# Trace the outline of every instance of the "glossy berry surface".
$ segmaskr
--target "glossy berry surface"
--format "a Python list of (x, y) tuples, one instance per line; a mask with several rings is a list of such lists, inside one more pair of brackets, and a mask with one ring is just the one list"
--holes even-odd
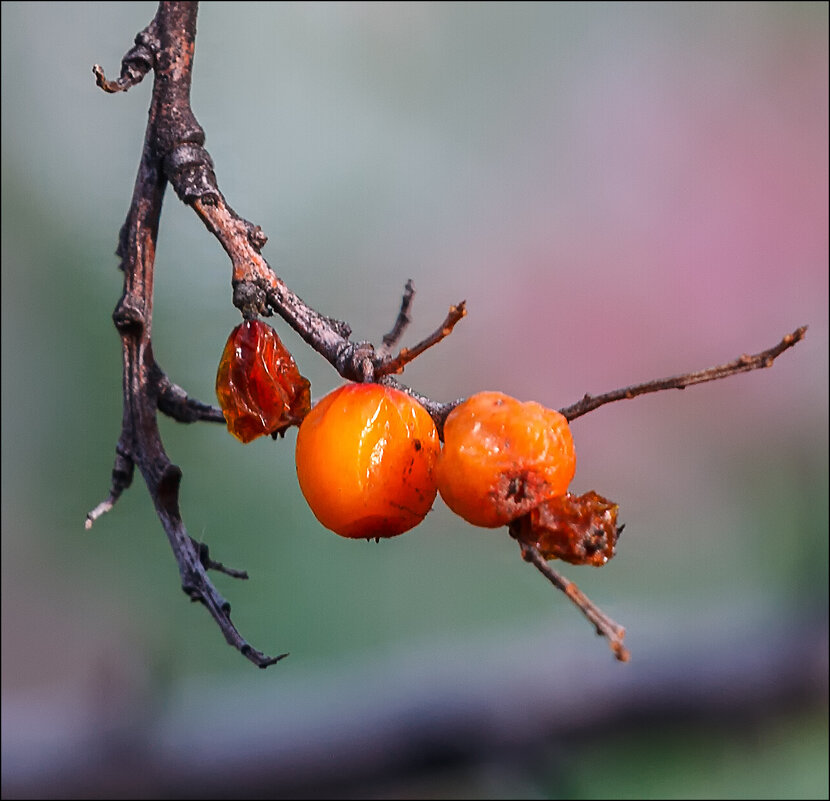
[(429, 511), (437, 493), (432, 472), (441, 447), (432, 418), (419, 403), (402, 391), (372, 383), (355, 384), (339, 387), (317, 403), (300, 426), (296, 446), (296, 465), (299, 484), (306, 501), (321, 524), (341, 536), (352, 538), (378, 538), (398, 535), (417, 525)]
[(548, 409), (535, 402), (521, 402), (500, 392), (483, 392), (472, 396), (451, 411), (444, 424), (444, 447), (436, 467), (436, 482), (442, 498), (450, 509), (472, 524), (485, 527), (499, 527), (526, 513), (546, 499), (565, 493), (575, 471), (575, 451), (567, 421), (559, 412)]
[(310, 384), (300, 373), (293, 358), (271, 327), (257, 320), (249, 320), (234, 328), (228, 339), (221, 358), (216, 379), (216, 394), (230, 432), (245, 444), (262, 435), (282, 433), (291, 425), (298, 425), (310, 409)]
[(519, 540), (537, 548), (546, 559), (556, 558), (573, 564), (601, 566), (614, 556), (616, 544), (622, 528), (617, 527), (618, 505), (592, 491), (580, 496), (569, 493), (544, 501), (518, 522), (514, 530)]

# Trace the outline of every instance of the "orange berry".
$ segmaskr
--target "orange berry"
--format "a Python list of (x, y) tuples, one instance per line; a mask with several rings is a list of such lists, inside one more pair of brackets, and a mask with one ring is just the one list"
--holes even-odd
[(575, 471), (575, 451), (567, 421), (559, 412), (548, 409), (535, 402), (521, 402), (500, 392), (484, 392), (471, 396), (448, 414), (444, 428), (444, 446), (437, 464), (435, 474), (439, 492), (449, 508), (472, 524), (485, 527), (498, 527), (529, 511), (546, 499), (565, 493)]
[(429, 511), (436, 496), (433, 469), (440, 450), (439, 438), (431, 417), (419, 403), (403, 391), (373, 383), (352, 383), (334, 390), (315, 405), (300, 426), (296, 446), (296, 466), (300, 488), (311, 509), (321, 524), (342, 536), (352, 538), (394, 537), (417, 525)]
[(545, 500), (528, 514), (516, 522), (514, 534), (520, 541), (536, 547), (546, 559), (557, 558), (573, 564), (601, 566), (614, 556), (615, 548), (622, 526), (616, 527), (618, 505), (591, 491), (579, 497), (570, 493)]
[(299, 424), (310, 408), (310, 383), (300, 374), (292, 356), (279, 339), (274, 329), (257, 319), (242, 323), (233, 329), (228, 339), (219, 364), (216, 380), (216, 394), (230, 432), (244, 443), (266, 434), (283, 433), (292, 424)]

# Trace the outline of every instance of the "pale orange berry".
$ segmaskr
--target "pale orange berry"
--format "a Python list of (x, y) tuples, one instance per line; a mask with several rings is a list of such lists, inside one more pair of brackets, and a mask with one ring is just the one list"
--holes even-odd
[(435, 474), (439, 493), (449, 508), (472, 524), (485, 527), (499, 527), (526, 513), (545, 500), (565, 493), (575, 473), (575, 452), (567, 420), (559, 412), (546, 408), (535, 402), (521, 402), (500, 392), (481, 392), (464, 401), (449, 414), (444, 425), (444, 446), (437, 464)]

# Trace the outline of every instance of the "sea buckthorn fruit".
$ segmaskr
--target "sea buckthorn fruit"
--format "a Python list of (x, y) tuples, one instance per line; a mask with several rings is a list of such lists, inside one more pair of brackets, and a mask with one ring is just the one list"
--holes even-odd
[(216, 394), (230, 432), (245, 444), (265, 434), (283, 434), (289, 426), (300, 423), (310, 408), (310, 384), (300, 373), (292, 356), (282, 343), (273, 328), (258, 320), (248, 320), (235, 327), (228, 338), (218, 368), (216, 380)]
[(472, 524), (485, 527), (499, 527), (528, 512), (546, 499), (565, 494), (575, 471), (575, 451), (567, 421), (559, 412), (548, 409), (535, 402), (521, 402), (500, 392), (482, 392), (470, 397), (450, 412), (444, 426), (444, 446), (436, 467), (436, 481), (439, 493), (449, 508)]
[(305, 418), (299, 429), (296, 446), (296, 465), (300, 489), (321, 525), (347, 538), (378, 538), (398, 535), (417, 525), (431, 508), (436, 495), (433, 471), (440, 449), (438, 434), (430, 416), (418, 402), (402, 391), (374, 383), (353, 383), (338, 388), (320, 400)]

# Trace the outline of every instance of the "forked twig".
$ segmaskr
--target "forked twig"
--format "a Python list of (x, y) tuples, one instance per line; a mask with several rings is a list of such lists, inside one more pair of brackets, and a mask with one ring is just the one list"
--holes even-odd
[[(122, 339), (124, 413), (109, 495), (86, 516), (86, 529), (112, 508), (131, 481), (135, 466), (141, 471), (176, 558), (185, 592), (206, 606), (230, 643), (261, 668), (279, 661), (249, 646), (230, 621), (230, 607), (208, 578), (207, 570), (215, 570), (240, 579), (248, 575), (209, 558), (207, 547), (188, 536), (179, 512), (178, 493), (181, 470), (171, 463), (163, 447), (156, 420), (159, 411), (181, 422), (225, 422), (220, 409), (194, 399), (166, 376), (153, 357), (151, 334), (155, 248), (163, 195), (168, 182), (182, 201), (191, 206), (225, 249), (232, 262), (233, 301), (246, 318), (277, 312), (347, 380), (372, 380), (390, 371), (399, 371), (410, 359), (447, 335), (464, 313), (461, 303), (432, 337), (392, 359), (384, 349), (377, 353), (371, 344), (350, 341), (351, 327), (308, 306), (274, 272), (260, 253), (267, 240), (260, 228), (237, 215), (219, 190), (211, 158), (204, 146), (205, 135), (189, 104), (198, 2), (160, 2), (154, 20), (135, 37), (135, 46), (123, 57), (120, 78), (110, 82), (98, 64), (92, 69), (99, 87), (109, 93), (126, 91), (153, 69), (155, 76), (145, 141), (129, 213), (120, 234), (118, 253), (124, 275), (124, 291), (112, 317)], [(388, 349), (404, 331), (414, 290), (409, 282), (395, 327), (383, 341)]]
[(112, 317), (122, 340), (124, 411), (109, 495), (87, 515), (84, 528), (89, 529), (100, 516), (110, 510), (131, 482), (135, 467), (139, 467), (178, 564), (183, 589), (192, 600), (202, 602), (218, 624), (228, 642), (259, 667), (267, 667), (286, 656), (271, 657), (247, 644), (230, 619), (230, 606), (210, 580), (206, 571), (215, 570), (236, 578), (247, 579), (246, 572), (229, 568), (209, 556), (208, 548), (188, 535), (179, 511), (180, 468), (172, 464), (164, 448), (157, 424), (158, 410), (184, 422), (225, 420), (219, 410), (189, 397), (185, 391), (170, 380), (154, 360), (151, 337), (155, 248), (165, 184), (175, 178), (180, 194), (200, 178), (189, 169), (188, 157), (205, 140), (203, 131), (190, 110), (189, 98), (196, 25), (197, 4), (188, 2), (160, 2), (155, 19), (136, 38), (136, 46), (124, 57), (120, 79), (108, 82), (99, 66), (94, 69), (98, 85), (108, 92), (123, 91), (138, 82), (151, 68), (156, 72), (144, 146), (128, 215), (120, 233), (117, 253), (124, 275), (124, 290)]
[(435, 345), (443, 339), (450, 335), (454, 327), (466, 314), (466, 301), (462, 301), (458, 304), (450, 307), (448, 314), (441, 326), (420, 342), (411, 348), (402, 348), (397, 356), (383, 359), (380, 365), (375, 367), (375, 375), (387, 375), (401, 373), (405, 366), (429, 348)]

